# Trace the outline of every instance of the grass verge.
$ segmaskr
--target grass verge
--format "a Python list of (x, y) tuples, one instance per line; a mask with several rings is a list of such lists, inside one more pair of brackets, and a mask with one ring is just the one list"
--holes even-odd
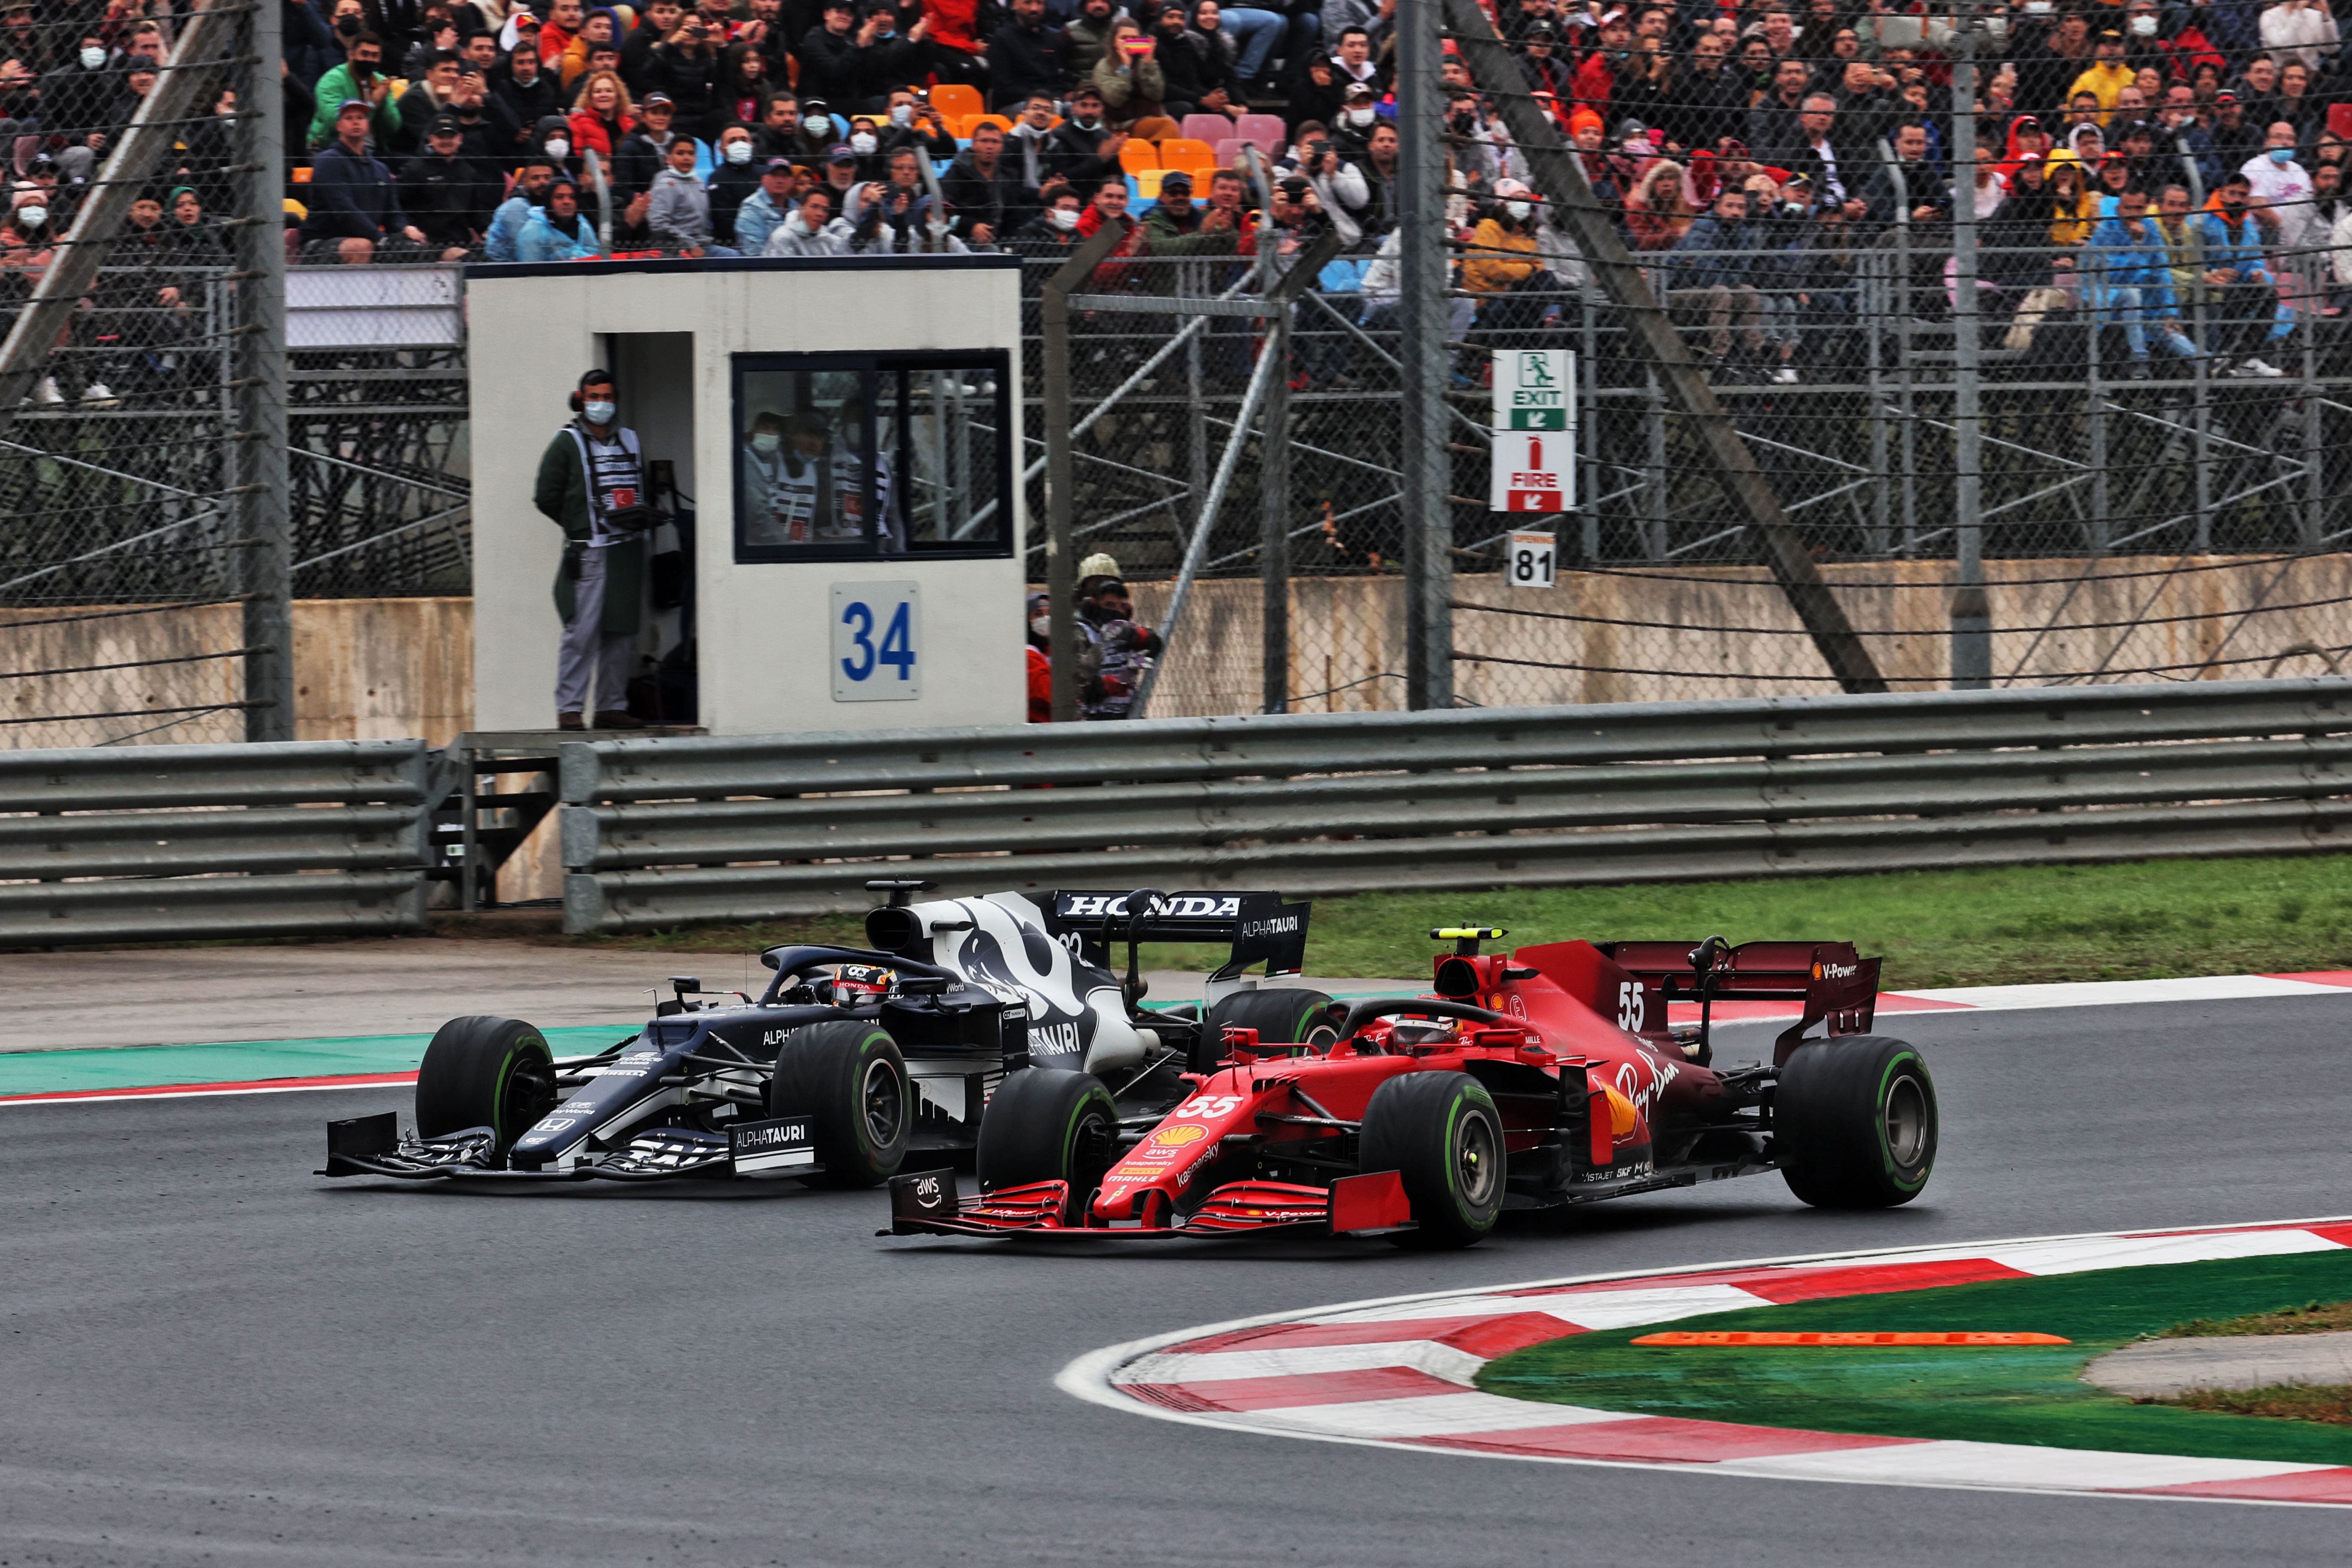
[(2275, 1312), (2290, 1302), (2345, 1295), (2352, 1285), (2352, 1253), (2337, 1251), (2032, 1278), (1759, 1308), (1676, 1321), (1675, 1328), (1696, 1331), (2030, 1331), (2065, 1336), (2073, 1344), (1986, 1348), (1633, 1347), (1629, 1342), (1655, 1325), (1577, 1334), (1500, 1357), (1482, 1369), (1476, 1385), (1496, 1394), (1624, 1412), (1806, 1430), (2338, 1465), (2352, 1464), (2352, 1433), (2314, 1423), (2252, 1420), (2242, 1414), (2156, 1403), (2139, 1404), (2079, 1381), (2081, 1367), (2096, 1356), (2191, 1318)]
[(2196, 1319), (2167, 1327), (2157, 1338), (2197, 1338), (2316, 1333), (2352, 1330), (2352, 1300), (2328, 1303), (2314, 1300), (2305, 1304), (2225, 1320)]
[(2188, 1410), (2347, 1426), (2352, 1426), (2352, 1385), (2283, 1384), (2250, 1390), (2190, 1390), (2171, 1400), (2149, 1401)]
[[(1483, 921), (1508, 926), (1514, 945), (1564, 940), (1693, 939), (1720, 932), (1735, 941), (1846, 939), (1886, 961), (1882, 984), (1889, 989), (2352, 968), (2352, 887), (2334, 856), (1889, 873), (1879, 875), (1452, 893), (1377, 893), (1315, 900), (1307, 970), (1318, 975), (1396, 977), (1428, 973), (1433, 925)], [(839, 916), (789, 922), (689, 928), (621, 937), (541, 938), (562, 943), (652, 951), (733, 952), (793, 940), (863, 942), (861, 917)], [(1202, 969), (1220, 960), (1212, 948), (1150, 948), (1153, 966)], [(1115, 885), (1116, 858), (1108, 858), (1100, 886)]]

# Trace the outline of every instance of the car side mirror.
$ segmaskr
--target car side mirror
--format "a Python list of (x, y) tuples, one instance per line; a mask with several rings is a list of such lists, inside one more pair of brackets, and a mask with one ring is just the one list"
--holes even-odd
[(956, 982), (948, 976), (935, 975), (908, 975), (899, 978), (895, 988), (900, 994), (934, 996), (943, 994), (955, 986)]

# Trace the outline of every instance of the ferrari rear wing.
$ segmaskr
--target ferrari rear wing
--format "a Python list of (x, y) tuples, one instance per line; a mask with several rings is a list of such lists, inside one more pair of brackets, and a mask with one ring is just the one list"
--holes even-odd
[(1704, 1032), (1715, 1003), (1724, 1001), (1792, 1001), (1803, 1004), (1801, 1018), (1776, 1038), (1776, 1063), (1783, 1061), (1809, 1028), (1825, 1020), (1829, 1035), (1868, 1034), (1873, 1025), (1882, 959), (1860, 957), (1852, 942), (1757, 942), (1732, 946), (1716, 936), (1700, 942), (1633, 942), (1598, 944), (1620, 968), (1645, 982), (1656, 982), (1663, 1001), (1699, 1004)]
[(1065, 890), (1035, 895), (1051, 933), (1076, 937), (1085, 959), (1109, 967), (1111, 945), (1129, 942), (1229, 942), (1231, 957), (1211, 978), (1228, 979), (1263, 960), (1269, 976), (1295, 975), (1302, 971), (1311, 903), (1286, 903), (1277, 892), (1181, 891), (1168, 894), (1149, 889), (1128, 890)]

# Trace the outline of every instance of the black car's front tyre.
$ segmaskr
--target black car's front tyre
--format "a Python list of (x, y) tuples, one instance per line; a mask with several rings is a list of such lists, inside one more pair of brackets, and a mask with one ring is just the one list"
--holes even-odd
[(499, 1157), (529, 1129), (555, 1108), (557, 1094), (551, 1052), (540, 1030), (517, 1019), (471, 1016), (448, 1021), (436, 1033), (423, 1058), (416, 1084), (415, 1109), (417, 1133), (424, 1137), (437, 1137), (478, 1127), (490, 1127)]
[(825, 1184), (836, 1187), (872, 1187), (898, 1173), (905, 1154), (912, 1121), (910, 1082), (902, 1055), (889, 1034), (877, 1025), (852, 1020), (833, 1020), (810, 1025), (791, 1032), (781, 1047), (768, 1091), (772, 1116), (810, 1116)]
[(1506, 1187), (1507, 1160), (1501, 1121), (1488, 1090), (1465, 1073), (1417, 1071), (1391, 1078), (1372, 1093), (1360, 1128), (1359, 1170), (1367, 1173), (1394, 1169), (1401, 1176), (1416, 1227), (1390, 1237), (1395, 1245), (1416, 1249), (1453, 1248), (1469, 1246), (1490, 1233), (1497, 1220)]
[(977, 1142), (976, 1173), (982, 1193), (1056, 1179), (1070, 1186), (1064, 1223), (1082, 1224), (1091, 1196), (1116, 1159), (1119, 1113), (1108, 1089), (1093, 1075), (1060, 1068), (1026, 1068), (1006, 1077), (987, 1106)]
[(1917, 1048), (1899, 1040), (1873, 1035), (1814, 1039), (1800, 1046), (1780, 1070), (1772, 1102), (1775, 1149), (1790, 1191), (1808, 1205), (1827, 1208), (1861, 1209), (1896, 1206), (1918, 1195), (1931, 1174), (1938, 1142), (1939, 1121), (1934, 1084)]

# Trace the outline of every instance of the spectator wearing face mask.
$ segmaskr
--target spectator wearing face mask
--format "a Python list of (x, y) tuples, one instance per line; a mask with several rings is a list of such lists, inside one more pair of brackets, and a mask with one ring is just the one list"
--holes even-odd
[(1099, 660), (1080, 691), (1080, 717), (1087, 721), (1123, 721), (1132, 716), (1134, 703), (1144, 675), (1165, 652), (1165, 641), (1158, 632), (1135, 621), (1131, 596), (1125, 583), (1113, 576), (1093, 576), (1081, 583), (1077, 617), (1079, 629)]
[(821, 185), (807, 192), (792, 216), (771, 230), (761, 254), (772, 258), (842, 256), (848, 253), (854, 235), (853, 226), (845, 218), (834, 216), (832, 192)]
[(887, 154), (904, 147), (914, 147), (934, 160), (955, 158), (960, 148), (957, 140), (949, 131), (940, 114), (925, 100), (919, 99), (913, 89), (901, 88), (891, 92), (882, 135), (882, 149)]
[(717, 242), (745, 254), (757, 254), (756, 248), (743, 246), (736, 237), (740, 206), (761, 188), (761, 170), (754, 163), (752, 133), (747, 126), (729, 126), (719, 136), (717, 163), (707, 183), (712, 233)]
[[(1084, 205), (1077, 192), (1065, 184), (1056, 188), (1039, 215), (1013, 233), (1008, 248), (1026, 257), (1052, 256), (1068, 250), (1078, 242), (1078, 228)], [(1024, 269), (1024, 278), (1025, 284), (1037, 269)]]
[(2274, 243), (2285, 250), (2301, 249), (2311, 225), (2311, 176), (2295, 159), (2295, 131), (2291, 124), (2279, 121), (2269, 127), (2263, 153), (2245, 162), (2241, 170), (2252, 190), (2255, 217), (2274, 237)]
[(530, 126), (559, 112), (561, 102), (560, 85), (554, 74), (541, 70), (535, 42), (521, 42), (503, 64), (490, 74), (490, 87), (495, 97), (508, 108), (520, 126)]
[(1026, 600), (1025, 676), (1028, 723), (1045, 723), (1052, 721), (1052, 697), (1049, 599), (1044, 593), (1031, 593)]

